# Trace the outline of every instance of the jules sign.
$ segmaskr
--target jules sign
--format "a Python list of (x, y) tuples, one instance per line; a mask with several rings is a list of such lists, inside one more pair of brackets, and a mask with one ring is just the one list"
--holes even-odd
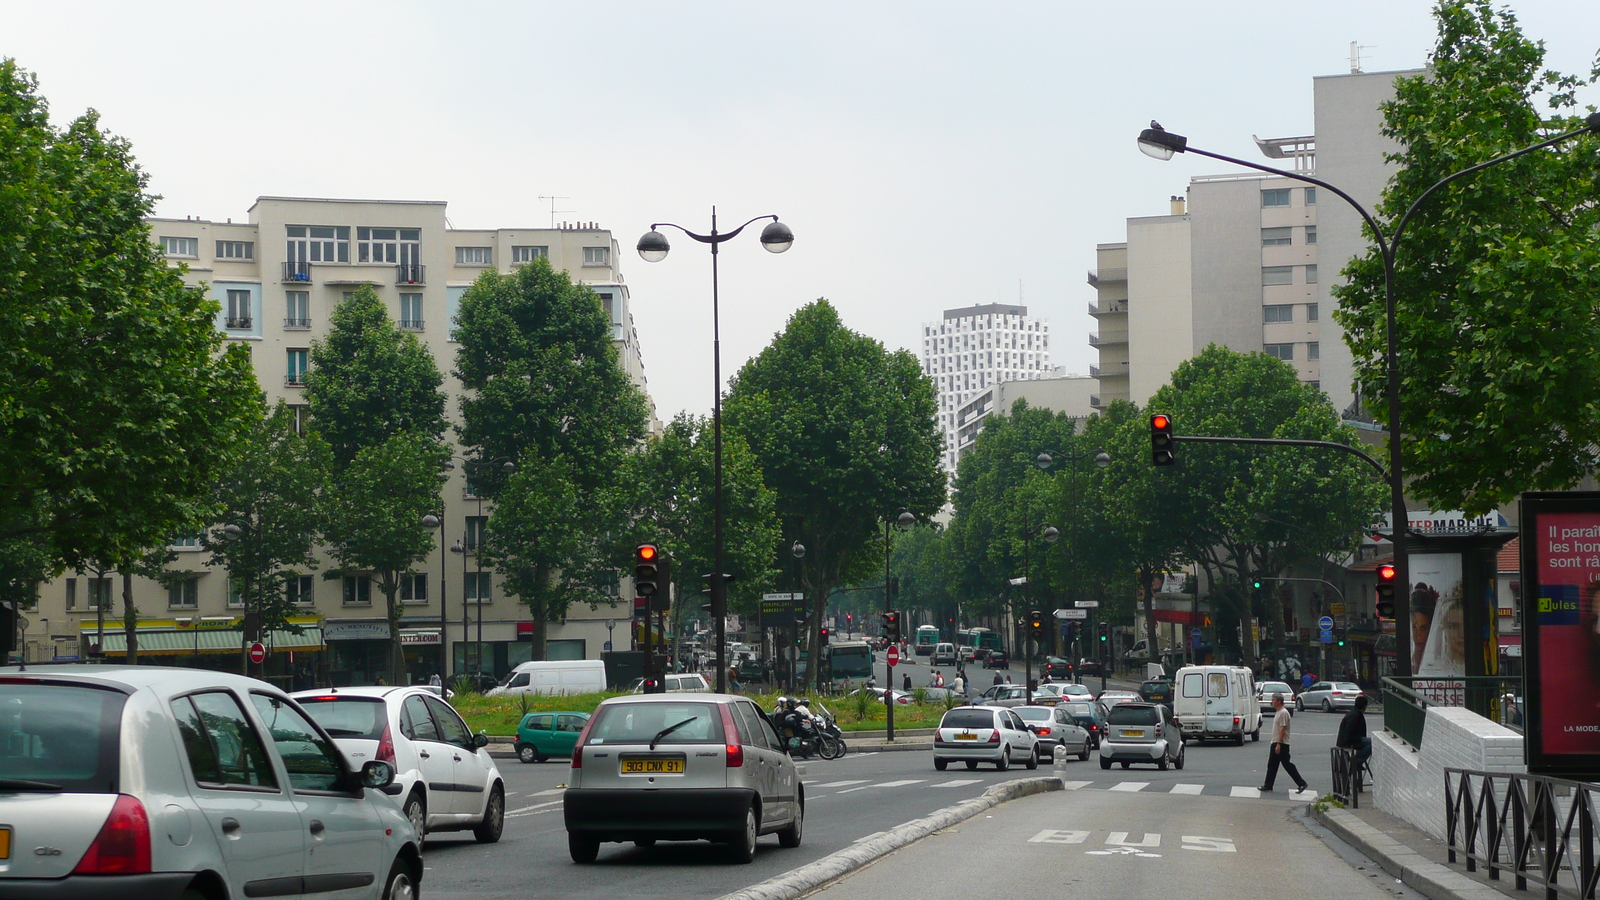
[(1525, 677), (1527, 692), (1526, 738), (1529, 772), (1579, 776), (1600, 773), (1600, 492), (1532, 492), (1522, 495), (1520, 523), (1524, 613)]

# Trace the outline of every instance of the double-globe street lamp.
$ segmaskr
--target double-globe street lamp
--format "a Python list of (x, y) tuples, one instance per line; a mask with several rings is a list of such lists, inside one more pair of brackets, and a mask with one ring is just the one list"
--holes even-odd
[[(1049, 471), (1054, 464), (1061, 461), (1068, 462), (1071, 475), (1071, 487), (1074, 500), (1078, 499), (1077, 481), (1078, 463), (1084, 460), (1092, 458), (1096, 467), (1102, 469), (1109, 466), (1112, 458), (1102, 449), (1098, 449), (1093, 453), (1065, 453), (1061, 451), (1045, 451), (1038, 453), (1033, 464), (1042, 471)], [(1072, 588), (1076, 589), (1076, 560), (1075, 547), (1069, 542), (1068, 551), (1068, 564), (1073, 580)], [(1076, 673), (1077, 665), (1074, 661), (1072, 670)], [(1076, 594), (1074, 590), (1069, 592), (1069, 596)], [(1074, 658), (1079, 655), (1074, 651)]]
[[(480, 492), (474, 491), (477, 501), (476, 533), (467, 528), (464, 533), (472, 542), (469, 546), (458, 538), (448, 550), (463, 557), (469, 549), (474, 553), (476, 568), (473, 593), (479, 603), (476, 644), (473, 655), (477, 671), (469, 673), (466, 660), (461, 660), (461, 675), (471, 674), (481, 679), (482, 661), (483, 593), (481, 555), (486, 523), (483, 516), (483, 498)], [(443, 639), (445, 612), (445, 562), (444, 533), (441, 529), (439, 542), (441, 555), (441, 634)], [(464, 587), (462, 605), (462, 625), (461, 644), (464, 652), (469, 642), (469, 598)], [(502, 471), (508, 475), (516, 470), (516, 464), (508, 458), (498, 458), (482, 463), (486, 465), (500, 464)], [(431, 530), (442, 525), (442, 518), (431, 514), (423, 517), (422, 524)], [(452, 457), (442, 465), (445, 470), (452, 471), (456, 468), (455, 461), (458, 457)]]
[[(916, 524), (916, 516), (907, 509), (902, 508), (897, 514), (884, 516), (885, 577), (884, 582), (884, 612), (892, 612), (894, 599), (890, 573), (891, 525), (903, 532), (909, 531)], [(886, 739), (891, 742), (894, 740), (894, 710), (896, 701), (894, 695), (893, 668), (887, 670), (884, 700), (886, 707)], [(900, 626), (904, 630), (907, 626), (902, 615)]]
[(726, 580), (723, 576), (724, 564), (724, 514), (722, 498), (722, 449), (718, 258), (720, 244), (737, 236), (750, 224), (765, 219), (773, 220), (761, 231), (760, 240), (764, 248), (773, 253), (783, 253), (793, 244), (793, 232), (774, 215), (757, 216), (725, 234), (718, 231), (715, 207), (712, 208), (710, 233), (702, 235), (674, 223), (653, 223), (649, 231), (639, 239), (636, 249), (646, 262), (659, 262), (667, 256), (670, 246), (660, 227), (673, 227), (696, 241), (710, 245), (712, 260), (713, 292), (713, 364), (714, 386), (713, 429), (714, 444), (713, 539), (713, 572), (710, 577), (711, 613), (714, 620), (717, 660), (716, 690), (720, 693), (727, 690), (726, 622), (727, 608)]
[[(1155, 121), (1138, 136), (1139, 150), (1157, 160), (1169, 160), (1177, 153), (1187, 152), (1314, 185), (1327, 189), (1351, 205), (1371, 230), (1383, 261), (1386, 321), (1386, 386), (1388, 418), (1389, 482), (1391, 497), (1392, 540), (1397, 584), (1409, 585), (1408, 555), (1405, 539), (1408, 528), (1402, 467), (1400, 379), (1397, 346), (1397, 320), (1394, 281), (1396, 250), (1410, 220), (1428, 198), (1445, 185), (1498, 164), (1600, 129), (1600, 112), (1587, 116), (1584, 126), (1445, 176), (1418, 195), (1394, 223), (1388, 235), (1375, 217), (1350, 195), (1336, 186), (1306, 174), (1284, 170), (1192, 147), (1185, 136), (1167, 131)], [(1410, 675), (1410, 637), (1405, 628), (1396, 628), (1396, 675)], [(1396, 622), (1410, 621), (1409, 591), (1396, 591)]]
[[(1041, 522), (1024, 529), (1023, 540), (1024, 571), (1023, 576), (1024, 597), (1029, 609), (1029, 617), (1035, 611), (1031, 580), (1030, 548), (1032, 539), (1037, 535), (1043, 538), (1047, 544), (1055, 543), (1059, 537), (1059, 530), (1051, 525)], [(1022, 643), (1022, 655), (1024, 659), (1025, 669), (1024, 673), (1025, 701), (1028, 706), (1032, 704), (1031, 656), (1028, 652), (1029, 635), (1025, 634)]]

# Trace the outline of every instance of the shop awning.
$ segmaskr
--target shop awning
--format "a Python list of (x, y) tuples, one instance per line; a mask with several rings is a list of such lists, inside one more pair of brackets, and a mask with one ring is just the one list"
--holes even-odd
[[(175, 630), (139, 631), (138, 636), (139, 654), (164, 655), (195, 654), (197, 646), (200, 653), (238, 653), (241, 649), (241, 635), (239, 631), (228, 629), (202, 630), (197, 632), (193, 630)], [(321, 627), (308, 626), (298, 635), (282, 630), (273, 631), (264, 642), (272, 652), (325, 649)], [(102, 650), (105, 655), (126, 655), (126, 636), (122, 629), (107, 628), (103, 635)], [(92, 645), (97, 639), (97, 631), (87, 630), (82, 633), (85, 645)]]

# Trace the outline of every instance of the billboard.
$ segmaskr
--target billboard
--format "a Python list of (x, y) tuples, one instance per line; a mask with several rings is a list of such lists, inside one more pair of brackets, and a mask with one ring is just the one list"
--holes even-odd
[(1523, 495), (1520, 518), (1524, 623), (1527, 746), (1529, 771), (1577, 776), (1600, 772), (1600, 597), (1600, 492), (1531, 492)]
[(1460, 554), (1451, 553), (1416, 553), (1409, 556), (1409, 568), (1412, 581), (1410, 591), (1412, 670), (1417, 677), (1460, 678), (1466, 676), (1465, 597)]

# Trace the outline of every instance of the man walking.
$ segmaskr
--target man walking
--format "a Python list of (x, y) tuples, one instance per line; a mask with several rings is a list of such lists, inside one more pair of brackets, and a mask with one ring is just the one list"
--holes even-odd
[(1284, 704), (1284, 698), (1281, 691), (1273, 694), (1272, 702), (1275, 712), (1272, 728), (1272, 741), (1269, 752), (1269, 762), (1265, 783), (1258, 789), (1263, 792), (1271, 792), (1280, 766), (1296, 784), (1299, 791), (1307, 791), (1308, 785), (1290, 759), (1289, 737), (1291, 717)]

